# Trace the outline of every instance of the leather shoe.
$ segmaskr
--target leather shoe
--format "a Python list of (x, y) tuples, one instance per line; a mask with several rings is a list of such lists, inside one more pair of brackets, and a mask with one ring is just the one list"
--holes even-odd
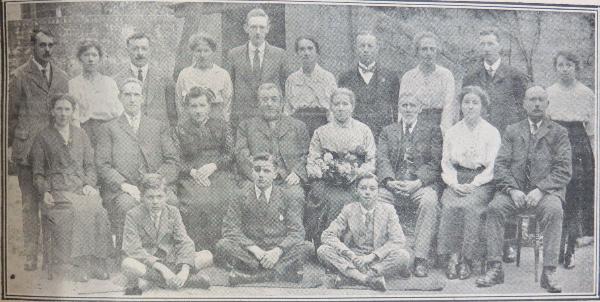
[(24, 270), (29, 271), (33, 271), (37, 270), (37, 257), (35, 256), (27, 256), (24, 265)]
[(189, 288), (195, 288), (206, 289), (210, 288), (210, 281), (208, 277), (203, 275), (199, 273), (197, 273), (190, 276), (184, 285), (184, 287)]
[(458, 278), (457, 267), (456, 263), (450, 262), (449, 261), (448, 266), (446, 272), (446, 274), (447, 278), (451, 280), (456, 279)]
[(497, 261), (489, 264), (489, 267), (485, 275), (477, 279), (476, 283), (478, 287), (490, 287), (495, 285), (504, 283), (504, 274), (501, 262)]
[(90, 274), (90, 277), (95, 279), (102, 280), (108, 280), (110, 277), (105, 267), (95, 267)]
[(564, 262), (563, 264), (565, 269), (571, 269), (575, 267), (575, 261), (574, 254), (565, 254), (564, 258)]
[(502, 257), (503, 262), (508, 263), (512, 263), (516, 261), (516, 252), (514, 248), (512, 246), (508, 245), (503, 251), (503, 259)]
[(471, 266), (469, 263), (465, 262), (460, 262), (458, 265), (458, 277), (460, 280), (464, 280), (470, 278), (471, 274)]
[(415, 260), (414, 275), (419, 278), (428, 276), (428, 272), (427, 261), (426, 259), (416, 258)]
[(241, 284), (254, 283), (259, 283), (263, 282), (272, 281), (274, 277), (273, 273), (269, 271), (261, 272), (252, 275), (243, 273), (234, 270), (229, 273), (228, 277), (229, 285), (233, 287)]
[(136, 286), (134, 287), (129, 287), (125, 289), (125, 295), (142, 295), (142, 291), (140, 287)]
[(382, 276), (369, 276), (366, 281), (365, 285), (374, 290), (383, 292), (387, 290), (385, 282), (385, 278)]
[(560, 293), (563, 291), (562, 290), (556, 279), (555, 272), (556, 274), (556, 268), (554, 267), (544, 267), (544, 268), (540, 282), (541, 287), (545, 289), (550, 293)]

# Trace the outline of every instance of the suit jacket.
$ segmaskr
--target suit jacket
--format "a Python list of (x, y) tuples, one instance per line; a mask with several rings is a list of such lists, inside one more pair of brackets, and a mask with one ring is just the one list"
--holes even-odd
[(310, 140), (306, 125), (301, 121), (288, 116), (281, 116), (276, 128), (277, 128), (273, 135), (267, 122), (261, 117), (256, 117), (242, 121), (238, 128), (235, 156), (241, 173), (248, 179), (252, 179), (252, 156), (261, 152), (267, 152), (274, 155), (278, 161), (283, 162), (283, 167), (280, 167), (280, 176), (284, 179), (292, 172), (296, 173), (299, 177), (305, 181), (307, 180), (306, 166), (306, 159)]
[[(440, 163), (442, 154), (442, 136), (439, 126), (427, 122), (417, 118), (417, 122), (413, 129), (412, 136), (412, 148), (411, 156), (416, 169), (414, 172), (421, 181), (424, 186), (432, 185), (440, 179), (441, 169)], [(400, 170), (404, 155), (404, 151), (401, 147), (401, 142), (403, 134), (403, 127), (401, 121), (390, 125), (384, 128), (379, 138), (377, 153), (377, 172), (380, 179), (384, 181), (387, 177), (395, 180), (399, 178), (401, 172)]]
[[(537, 188), (549, 194), (553, 194), (560, 197), (564, 202), (566, 187), (571, 178), (572, 171), (571, 152), (571, 147), (566, 129), (549, 119), (544, 119), (537, 132), (530, 152), (529, 144), (531, 139), (529, 121), (525, 120), (507, 127), (502, 139), (502, 144), (495, 162), (494, 175), (498, 189), (505, 191), (509, 188), (518, 189), (526, 193), (531, 189)], [(526, 179), (526, 166), (528, 158), (530, 162), (530, 184)]]
[[(405, 237), (394, 207), (389, 204), (378, 202), (374, 210), (373, 215), (374, 226), (373, 229), (373, 245), (374, 249), (373, 253), (377, 255), (379, 259), (384, 259), (393, 250), (398, 250), (404, 248), (405, 242)], [(359, 202), (354, 202), (345, 206), (337, 217), (321, 235), (321, 243), (334, 247), (339, 254), (352, 250), (347, 246), (352, 246), (354, 238), (359, 238), (364, 235), (363, 231), (364, 223), (364, 216), (361, 210), (361, 206)]]
[(254, 184), (245, 189), (243, 193), (230, 203), (227, 213), (223, 220), (222, 232), (224, 238), (237, 242), (244, 247), (256, 245), (264, 249), (270, 249), (277, 246), (285, 251), (304, 240), (305, 232), (302, 221), (303, 211), (303, 195), (297, 191), (291, 190), (278, 186), (273, 186), (269, 202), (265, 204), (257, 199)]
[(125, 114), (101, 126), (97, 134), (96, 163), (104, 197), (109, 201), (120, 194), (120, 185), (125, 182), (137, 186), (143, 173), (158, 173), (162, 175), (168, 184), (176, 182), (180, 166), (180, 157), (167, 126), (161, 122), (142, 115), (137, 135), (129, 124), (127, 118)]
[(488, 109), (488, 117), (485, 119), (502, 133), (508, 125), (519, 122), (527, 116), (523, 106), (523, 101), (528, 83), (529, 79), (526, 75), (515, 68), (502, 62), (496, 71), (493, 79), (490, 79), (488, 74), (484, 67), (483, 62), (479, 62), (477, 69), (473, 72), (467, 75), (463, 80), (463, 87), (471, 85), (479, 86), (487, 92), (490, 98), (490, 103)]
[(356, 96), (356, 104), (354, 110), (354, 117), (358, 120), (366, 124), (372, 130), (374, 137), (378, 137), (383, 127), (396, 121), (398, 108), (399, 79), (396, 73), (386, 68), (382, 67), (377, 62), (373, 76), (367, 85), (360, 74), (356, 65), (351, 69), (342, 74), (338, 80), (338, 87), (343, 87), (348, 88), (354, 92)]
[(266, 43), (261, 69), (261, 77), (258, 79), (253, 75), (250, 60), (248, 43), (234, 48), (228, 52), (224, 66), (229, 73), (234, 86), (233, 93), (233, 98), (231, 108), (231, 117), (233, 128), (243, 120), (252, 117), (259, 116), (258, 103), (256, 96), (257, 88), (263, 83), (271, 82), (277, 84), (283, 93), (284, 84), (287, 77), (287, 70), (285, 58), (285, 50)]
[[(142, 111), (148, 116), (165, 124), (176, 125), (177, 117), (177, 112), (175, 106), (175, 85), (172, 79), (162, 73), (157, 65), (153, 64), (149, 64), (148, 71), (144, 80), (143, 91), (145, 98)], [(113, 76), (119, 87), (124, 80), (128, 78), (137, 78), (137, 74), (132, 73), (130, 63), (124, 66)]]
[(164, 206), (160, 216), (159, 225), (157, 229), (151, 217), (151, 213), (146, 204), (140, 204), (127, 212), (125, 221), (123, 237), (123, 250), (127, 256), (135, 259), (151, 267), (156, 261), (160, 260), (166, 263), (183, 264), (187, 264), (194, 268), (194, 259), (195, 247), (193, 242), (188, 235), (184, 225), (179, 211), (176, 207), (169, 205)]
[(26, 165), (30, 165), (29, 158), (29, 154), (34, 139), (38, 133), (49, 125), (51, 116), (49, 111), (50, 103), (50, 97), (54, 94), (68, 93), (68, 77), (66, 73), (60, 69), (55, 64), (50, 63), (51, 82), (49, 86), (45, 78), (31, 57), (28, 62), (18, 68), (14, 71), (10, 80), (9, 93), (9, 126), (8, 135), (9, 145), (12, 145), (12, 160), (16, 163)]

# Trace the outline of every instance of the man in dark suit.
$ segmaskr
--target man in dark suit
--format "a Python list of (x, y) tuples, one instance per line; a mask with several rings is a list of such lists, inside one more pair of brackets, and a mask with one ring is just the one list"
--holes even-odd
[(398, 102), (401, 120), (384, 128), (379, 138), (379, 143), (377, 151), (377, 170), (383, 186), (380, 195), (382, 200), (396, 206), (398, 211), (402, 211), (398, 207), (416, 203), (418, 207), (416, 223), (414, 249), (415, 257), (413, 273), (417, 277), (426, 277), (428, 273), (428, 257), (433, 238), (437, 233), (438, 221), (440, 208), (438, 201), (440, 186), (439, 180), (441, 171), (442, 140), (440, 126), (428, 119), (424, 120), (418, 119), (422, 105), (413, 94), (402, 94)]
[(261, 116), (255, 117), (242, 121), (238, 127), (235, 157), (242, 175), (251, 181), (253, 177), (252, 164), (252, 159), (254, 155), (265, 152), (273, 155), (278, 167), (276, 173), (276, 182), (294, 186), (307, 182), (306, 163), (306, 157), (308, 152), (309, 138), (308, 131), (305, 124), (299, 120), (282, 114), (284, 101), (278, 86), (272, 83), (264, 83), (258, 89), (258, 99)]
[(360, 32), (356, 38), (356, 51), (358, 58), (358, 65), (352, 68), (341, 75), (338, 80), (338, 87), (348, 88), (354, 92), (356, 96), (356, 103), (354, 113), (355, 118), (369, 126), (374, 136), (377, 138), (383, 127), (396, 121), (397, 111), (397, 105), (399, 89), (399, 79), (396, 73), (389, 70), (376, 62), (378, 51), (378, 42), (376, 37), (372, 33), (366, 32)]
[(504, 274), (501, 261), (504, 232), (504, 224), (507, 218), (518, 213), (534, 213), (542, 231), (543, 239), (543, 259), (544, 265), (540, 285), (551, 293), (562, 292), (555, 275), (561, 239), (563, 214), (562, 206), (565, 196), (566, 187), (570, 180), (572, 172), (571, 147), (566, 129), (545, 117), (545, 112), (548, 106), (547, 93), (542, 87), (537, 86), (528, 89), (525, 96), (524, 107), (528, 116), (525, 120), (508, 126), (503, 136), (501, 147), (495, 162), (494, 174), (498, 190), (488, 207), (486, 218), (486, 228), (488, 269), (486, 275), (477, 280), (477, 285), (483, 288), (504, 282)]
[(312, 244), (304, 240), (305, 233), (302, 223), (302, 200), (304, 196), (296, 191), (273, 185), (277, 167), (274, 159), (270, 154), (263, 153), (253, 156), (253, 172), (254, 184), (245, 190), (244, 194), (230, 204), (228, 211), (223, 221), (223, 238), (216, 245), (216, 256), (232, 267), (229, 277), (229, 284), (233, 286), (244, 283), (253, 283), (270, 281), (276, 279), (293, 282), (299, 282), (303, 279), (300, 272), (303, 268), (303, 264), (313, 250)]
[[(179, 155), (166, 124), (142, 114), (142, 104), (144, 103), (143, 84), (135, 78), (129, 78), (122, 83), (119, 96), (124, 108), (123, 115), (103, 125), (98, 132), (98, 143), (96, 149), (96, 164), (101, 185), (101, 193), (117, 237), (117, 248), (121, 248), (123, 224), (127, 211), (136, 206), (140, 199), (140, 192), (138, 188), (143, 173), (158, 173), (164, 176), (169, 185), (173, 184), (176, 180), (179, 172)], [(172, 190), (169, 186), (169, 203), (176, 203), (177, 200)]]
[(233, 98), (231, 109), (231, 118), (232, 128), (235, 129), (239, 123), (245, 119), (260, 115), (258, 108), (258, 103), (256, 98), (257, 88), (263, 83), (276, 83), (281, 90), (287, 77), (287, 70), (285, 58), (285, 51), (266, 42), (265, 38), (269, 31), (270, 27), (269, 16), (261, 9), (253, 9), (247, 14), (246, 21), (243, 28), (249, 37), (249, 42), (243, 45), (231, 49), (227, 55), (225, 65), (230, 75), (234, 85)]
[(123, 250), (127, 257), (121, 262), (121, 268), (128, 281), (125, 295), (138, 295), (142, 293), (138, 283), (140, 278), (165, 284), (169, 288), (178, 289), (183, 287), (206, 288), (210, 286), (208, 278), (196, 272), (212, 264), (212, 254), (207, 250), (196, 252), (193, 242), (187, 233), (178, 209), (173, 206), (166, 204), (167, 194), (165, 189), (166, 185), (163, 177), (159, 174), (146, 174), (140, 184), (142, 202), (127, 213), (124, 232)]
[(499, 32), (492, 28), (481, 30), (479, 37), (479, 47), (483, 60), (479, 63), (477, 68), (463, 79), (463, 87), (470, 86), (479, 86), (487, 92), (490, 98), (487, 121), (503, 133), (507, 125), (513, 124), (525, 118), (526, 114), (523, 108), (522, 102), (528, 83), (528, 78), (525, 74), (513, 67), (503, 62), (500, 56), (501, 48)]
[(19, 185), (21, 191), (25, 256), (25, 270), (37, 270), (38, 243), (40, 230), (39, 205), (42, 201), (42, 197), (34, 187), (32, 171), (29, 155), (33, 140), (40, 131), (48, 126), (50, 122), (50, 96), (68, 92), (68, 75), (51, 62), (53, 47), (55, 43), (55, 36), (47, 30), (34, 30), (31, 36), (31, 44), (33, 56), (23, 65), (17, 68), (12, 74), (9, 86), (9, 117), (8, 142), (12, 149), (12, 161), (16, 166)]
[(153, 119), (158, 120), (166, 124), (175, 125), (177, 121), (177, 114), (175, 106), (175, 86), (171, 78), (165, 75), (157, 65), (149, 62), (149, 57), (151, 53), (151, 40), (145, 33), (135, 33), (128, 37), (126, 42), (130, 61), (126, 66), (122, 66), (120, 70), (113, 76), (119, 87), (126, 78), (135, 78), (143, 83), (143, 92), (146, 99), (142, 108), (142, 112)]

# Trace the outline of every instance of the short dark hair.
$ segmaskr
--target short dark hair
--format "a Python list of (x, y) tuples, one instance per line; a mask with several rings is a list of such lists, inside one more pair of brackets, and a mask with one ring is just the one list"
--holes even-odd
[(206, 42), (213, 52), (216, 51), (217, 47), (217, 43), (215, 39), (210, 35), (206, 33), (200, 33), (192, 35), (188, 41), (188, 45), (190, 49), (190, 50), (194, 51), (198, 44), (203, 41)]
[(500, 43), (501, 39), (500, 34), (498, 29), (494, 27), (487, 27), (480, 30), (479, 35), (480, 36), (491, 35), (495, 36), (498, 43)]
[(54, 39), (55, 37), (53, 33), (50, 30), (46, 29), (37, 28), (33, 30), (30, 37), (30, 42), (32, 43), (36, 43), (37, 39), (37, 35), (40, 33), (42, 33), (47, 36), (51, 37)]
[(299, 42), (302, 40), (306, 40), (310, 41), (314, 44), (315, 48), (317, 54), (320, 54), (320, 48), (319, 44), (315, 38), (310, 36), (299, 36), (295, 41), (295, 52), (297, 53), (299, 49)]
[(363, 174), (358, 176), (355, 180), (355, 185), (357, 188), (359, 184), (362, 180), (369, 179), (373, 179), (378, 183), (379, 183), (378, 178), (376, 175), (370, 172)]
[(270, 22), (270, 18), (269, 17), (263, 9), (259, 8), (255, 8), (251, 10), (250, 10), (247, 15), (246, 18), (246, 24), (248, 24), (249, 20), (253, 17), (266, 17), (267, 19), (267, 24), (271, 23)]
[(261, 161), (267, 161), (272, 163), (274, 165), (272, 166), (277, 166), (275, 159), (270, 153), (264, 152), (260, 152), (256, 154), (255, 154), (252, 159), (252, 162)]
[(81, 41), (80, 41), (77, 52), (77, 59), (80, 59), (80, 57), (83, 53), (91, 48), (96, 48), (101, 59), (103, 56), (103, 50), (98, 40), (87, 38)]
[(126, 43), (128, 46), (131, 40), (147, 39), (150, 44), (151, 40), (150, 37), (143, 32), (135, 32), (126, 39)]
[(283, 95), (281, 89), (277, 84), (270, 82), (266, 83), (264, 83), (259, 86), (257, 90), (257, 97), (259, 93), (264, 90), (269, 90), (273, 89), (277, 90), (280, 96), (282, 97)]
[(562, 57), (571, 62), (575, 64), (576, 71), (579, 71), (581, 67), (581, 62), (579, 56), (574, 53), (574, 52), (566, 50), (562, 50), (557, 52), (553, 59), (553, 65), (556, 70), (557, 63), (558, 57)]
[(150, 174), (146, 174), (142, 176), (142, 180), (140, 182), (139, 188), (142, 195), (148, 190), (155, 189), (160, 189), (165, 190), (166, 185), (166, 181), (164, 180), (163, 176), (157, 173), (152, 173)]
[(191, 99), (197, 98), (203, 96), (205, 96), (209, 105), (213, 105), (216, 98), (215, 94), (211, 89), (197, 86), (193, 86), (189, 91), (184, 98), (183, 103), (184, 106), (188, 106), (190, 102)]
[(61, 100), (65, 100), (69, 102), (71, 105), (73, 110), (75, 110), (77, 106), (77, 99), (73, 96), (69, 94), (55, 94), (51, 96), (50, 101), (50, 110), (54, 109), (54, 106), (55, 108), (57, 102)]
[(331, 105), (333, 100), (336, 96), (340, 95), (343, 95), (348, 96), (353, 107), (354, 108), (356, 104), (356, 96), (353, 91), (348, 88), (342, 87), (338, 87), (340, 88), (335, 89), (332, 94), (330, 98), (330, 103)]
[(487, 109), (489, 105), (489, 97), (485, 90), (478, 86), (467, 86), (462, 88), (458, 96), (458, 100), (460, 105), (462, 105), (463, 100), (466, 95), (471, 93), (477, 95), (479, 98), (483, 108)]

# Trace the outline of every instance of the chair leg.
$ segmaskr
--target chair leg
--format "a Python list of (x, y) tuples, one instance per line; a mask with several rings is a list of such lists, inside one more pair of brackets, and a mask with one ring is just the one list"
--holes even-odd
[(534, 272), (535, 276), (534, 279), (537, 284), (538, 281), (538, 276), (539, 256), (539, 247), (538, 243), (539, 237), (539, 230), (537, 220), (534, 219), (533, 222), (535, 224), (534, 228), (535, 232), (534, 243)]
[(523, 219), (521, 218), (519, 218), (517, 222), (517, 241), (516, 260), (516, 266), (519, 267), (520, 265), (521, 248), (522, 244), (522, 227)]
[(53, 280), (53, 275), (54, 254), (53, 247), (54, 243), (53, 240), (52, 227), (49, 220), (47, 216), (42, 216), (42, 226), (43, 248), (43, 265), (47, 272), (47, 276), (48, 280)]

